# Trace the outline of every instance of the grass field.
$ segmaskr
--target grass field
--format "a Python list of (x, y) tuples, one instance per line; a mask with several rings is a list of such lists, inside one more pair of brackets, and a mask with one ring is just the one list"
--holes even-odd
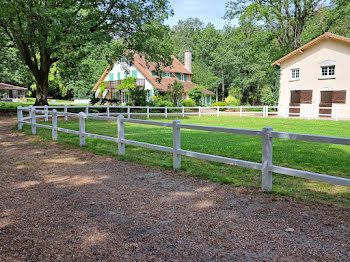
[[(273, 163), (277, 165), (342, 177), (350, 179), (350, 146), (335, 145), (280, 139), (274, 139), (273, 146), (274, 146)], [(266, 126), (270, 126), (277, 131), (344, 137), (350, 137), (350, 122), (341, 121), (337, 122), (333, 121), (267, 118), (248, 117), (243, 118), (224, 116), (218, 118), (214, 116), (202, 116), (183, 119), (178, 119), (183, 123), (253, 129), (261, 129)], [(261, 162), (261, 137), (218, 133), (182, 129), (182, 149), (257, 162)], [(350, 207), (350, 188), (276, 174), (273, 174), (273, 194), (282, 195), (287, 195), (302, 199), (313, 200)], [(189, 174), (226, 184), (260, 187), (261, 183), (261, 171), (249, 169), (185, 157), (182, 158), (182, 169)], [(125, 137), (128, 139), (166, 146), (172, 146), (172, 132), (171, 128), (141, 125), (125, 123)], [(172, 169), (172, 154), (126, 145), (126, 155), (121, 159)], [(97, 120), (86, 120), (86, 132), (117, 137), (117, 123)], [(86, 150), (92, 151), (98, 154), (117, 156), (117, 144), (109, 142), (87, 138)], [(79, 146), (79, 137), (70, 134), (58, 133), (58, 142), (76, 146)], [(62, 121), (57, 124), (61, 127), (78, 130), (78, 121), (71, 120), (66, 122)], [(51, 140), (51, 130), (38, 128), (38, 134), (46, 139)], [(24, 129), (26, 133), (30, 133), (30, 127), (25, 125)], [(160, 119), (164, 121), (170, 121), (174, 119)]]
[[(26, 107), (32, 105), (34, 105), (35, 101), (35, 98), (26, 98), (27, 100), (27, 102), (8, 102), (0, 101), (0, 111), (3, 110), (11, 110), (15, 111), (16, 110), (18, 106)], [(79, 105), (77, 104), (74, 104), (74, 101), (63, 100), (49, 99), (48, 98), (48, 102), (50, 106), (61, 105)], [(80, 105), (86, 105), (84, 104), (79, 104)]]

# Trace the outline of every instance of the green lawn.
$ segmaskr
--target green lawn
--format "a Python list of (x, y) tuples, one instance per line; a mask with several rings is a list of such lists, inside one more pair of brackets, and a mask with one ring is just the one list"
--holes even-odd
[[(273, 163), (277, 165), (342, 177), (350, 178), (350, 146), (334, 145), (282, 139), (274, 139), (274, 152)], [(252, 129), (261, 129), (266, 126), (271, 126), (276, 131), (345, 137), (350, 137), (350, 122), (341, 121), (307, 120), (248, 117), (243, 118), (226, 116), (204, 116), (179, 119), (182, 123)], [(182, 129), (182, 148), (188, 150), (250, 161), (261, 162), (261, 137), (218, 133)], [(287, 195), (302, 199), (315, 200), (350, 207), (350, 188), (276, 174), (273, 174), (273, 193), (277, 195)], [(189, 174), (208, 179), (218, 182), (238, 186), (242, 185), (260, 187), (261, 183), (261, 172), (256, 170), (241, 168), (224, 164), (183, 157), (182, 168)], [(171, 128), (132, 124), (126, 123), (125, 128), (126, 139), (134, 140), (172, 147), (172, 132)], [(172, 154), (126, 145), (126, 155), (120, 158), (125, 160), (134, 161), (149, 165), (172, 169)], [(112, 136), (117, 136), (117, 123), (97, 120), (86, 120), (86, 132)], [(92, 151), (98, 154), (117, 156), (117, 144), (109, 142), (87, 138), (86, 150)], [(69, 134), (59, 133), (57, 142), (79, 146), (79, 137)], [(63, 127), (78, 130), (78, 122), (73, 120), (65, 122), (60, 120), (59, 127)], [(38, 128), (38, 135), (51, 140), (51, 130)], [(25, 125), (24, 131), (30, 134), (30, 127)], [(161, 121), (171, 121), (172, 119), (163, 120)]]
[[(12, 110), (12, 111), (16, 110), (18, 106), (26, 107), (32, 105), (34, 105), (35, 101), (35, 98), (26, 98), (27, 100), (27, 102), (8, 102), (0, 101), (0, 111), (3, 110)], [(50, 106), (70, 105), (88, 105), (86, 104), (74, 104), (74, 101), (50, 99), (47, 100)]]

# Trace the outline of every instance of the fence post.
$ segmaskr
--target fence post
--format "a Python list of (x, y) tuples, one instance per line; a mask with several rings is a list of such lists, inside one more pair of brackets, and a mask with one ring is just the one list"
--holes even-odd
[(284, 117), (285, 118), (289, 117), (288, 116), (288, 114), (289, 106), (287, 106), (285, 107), (285, 111), (284, 114), (285, 112)]
[(31, 112), (31, 118), (32, 134), (35, 135), (36, 133), (36, 114), (35, 109), (32, 109)]
[(84, 132), (85, 134), (85, 119), (87, 115), (82, 112), (80, 112), (79, 115), (79, 130), (80, 144), (81, 148), (83, 146), (85, 146), (86, 142)]
[(52, 140), (57, 140), (57, 111), (58, 110), (54, 109), (52, 111)]
[(339, 114), (338, 107), (335, 107), (335, 116), (337, 122), (339, 119)]
[(64, 105), (64, 120), (67, 121), (68, 119), (68, 110), (67, 105)]
[(22, 130), (23, 125), (22, 120), (23, 122), (23, 113), (22, 108), (20, 105), (18, 108), (17, 106), (17, 110), (18, 124), (18, 130)]
[(242, 106), (240, 106), (240, 117), (242, 117)]
[(107, 106), (106, 110), (107, 116), (108, 117), (110, 117), (110, 106)]
[(217, 106), (217, 116), (218, 118), (220, 113), (219, 112), (219, 106)]
[(130, 106), (128, 106), (127, 109), (127, 115), (130, 120)]
[(85, 111), (86, 117), (89, 113), (89, 106), (86, 106), (85, 109)]
[(150, 114), (149, 107), (150, 106), (147, 106), (147, 118), (148, 120), (150, 116), (149, 112)]
[(308, 120), (311, 120), (311, 116), (312, 108), (311, 104), (308, 108)]
[(268, 119), (269, 106), (267, 104), (266, 109), (265, 113), (266, 111), (266, 116)]
[(165, 118), (167, 118), (167, 112), (168, 114), (167, 110), (167, 106), (165, 106)]
[(46, 104), (44, 107), (45, 121), (46, 123), (48, 120), (48, 107)]
[(270, 127), (264, 127), (262, 131), (262, 190), (268, 192), (272, 190), (272, 173), (270, 170), (270, 166), (272, 165), (273, 153), (273, 149), (271, 133), (274, 130)]
[(181, 167), (181, 155), (177, 153), (179, 152), (177, 151), (181, 149), (181, 137), (180, 126), (179, 128), (180, 121), (178, 120), (174, 120), (173, 123), (173, 169), (180, 169)]
[(201, 117), (201, 107), (199, 105), (198, 110), (199, 117)]
[(122, 141), (124, 138), (124, 122), (122, 121), (124, 117), (123, 115), (119, 115), (117, 120), (118, 128), (118, 155), (124, 155), (125, 153), (125, 145)]
[(182, 107), (182, 116), (184, 119), (185, 115), (185, 109), (183, 105)]
[(30, 107), (29, 112), (29, 117), (31, 117), (31, 113), (33, 109), (33, 106), (32, 105), (28, 106)]

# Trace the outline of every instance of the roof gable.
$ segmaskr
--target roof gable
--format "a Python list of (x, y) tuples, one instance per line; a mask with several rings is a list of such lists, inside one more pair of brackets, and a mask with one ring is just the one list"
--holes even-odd
[(325, 33), (311, 41), (297, 49), (279, 59), (272, 63), (271, 65), (279, 65), (288, 59), (296, 55), (297, 54), (301, 53), (307, 49), (317, 44), (323, 40), (326, 39), (332, 39), (348, 43), (350, 43), (350, 38), (345, 37), (330, 33), (326, 32)]

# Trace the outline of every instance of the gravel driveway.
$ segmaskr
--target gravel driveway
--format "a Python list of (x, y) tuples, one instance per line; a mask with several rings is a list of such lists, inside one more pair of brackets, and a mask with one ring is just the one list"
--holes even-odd
[(317, 204), (297, 202), (289, 198), (277, 198), (254, 189), (221, 185), (172, 172), (121, 161), (115, 158), (101, 157), (80, 149), (67, 147), (39, 140), (36, 136), (28, 136), (11, 129), (15, 122), (7, 117), (0, 117), (0, 261), (350, 261), (350, 210)]

